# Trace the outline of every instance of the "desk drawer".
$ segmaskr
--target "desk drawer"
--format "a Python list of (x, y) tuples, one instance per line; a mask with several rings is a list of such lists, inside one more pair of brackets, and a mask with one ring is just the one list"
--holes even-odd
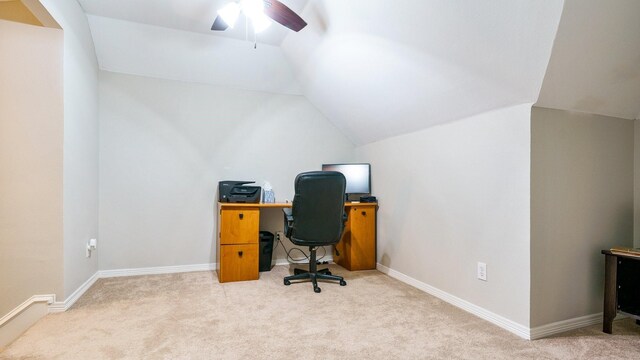
[(257, 244), (259, 241), (259, 221), (260, 215), (258, 209), (226, 209), (221, 211), (220, 232), (220, 245), (235, 244), (248, 244), (246, 243)]
[(220, 283), (225, 282), (249, 280), (257, 280), (259, 277), (259, 257), (258, 244), (244, 244), (240, 245), (224, 245), (220, 246), (220, 263), (218, 273)]

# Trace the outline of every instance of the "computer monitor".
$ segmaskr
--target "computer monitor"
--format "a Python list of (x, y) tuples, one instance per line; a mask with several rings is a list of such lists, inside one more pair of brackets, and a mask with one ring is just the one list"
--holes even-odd
[(367, 195), (371, 193), (370, 168), (370, 164), (366, 163), (348, 163), (344, 164), (322, 164), (322, 171), (335, 171), (340, 172), (346, 177), (346, 195)]

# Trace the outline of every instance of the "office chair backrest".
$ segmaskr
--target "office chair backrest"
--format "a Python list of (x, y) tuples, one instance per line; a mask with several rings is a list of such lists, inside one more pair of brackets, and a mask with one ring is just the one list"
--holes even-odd
[(346, 179), (342, 173), (330, 171), (314, 171), (299, 174), (295, 180), (295, 194), (292, 206), (292, 214), (294, 219), (291, 239), (294, 244), (309, 246), (320, 246), (334, 244), (340, 240), (344, 227), (345, 218), (344, 209)]

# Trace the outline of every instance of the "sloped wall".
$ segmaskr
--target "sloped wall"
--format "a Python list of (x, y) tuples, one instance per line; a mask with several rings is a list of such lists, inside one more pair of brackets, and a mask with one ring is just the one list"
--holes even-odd
[(302, 31), (289, 33), (282, 45), (284, 53), (294, 69), (305, 96), (355, 143), (359, 145), (421, 130), (434, 125), (467, 118), (493, 110), (536, 101), (550, 56), (564, 1), (528, 1), (496, 0), (479, 2), (459, 0), (429, 0), (394, 2), (377, 0), (325, 1), (315, 0), (309, 2), (302, 15), (309, 25)]

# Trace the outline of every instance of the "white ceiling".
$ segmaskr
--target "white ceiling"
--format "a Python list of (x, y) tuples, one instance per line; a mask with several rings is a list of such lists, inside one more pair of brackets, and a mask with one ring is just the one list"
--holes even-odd
[(244, 40), (244, 31), (216, 33), (209, 30), (217, 9), (228, 0), (78, 0), (88, 13), (100, 66), (105, 70), (263, 91), (303, 95), (356, 144), (364, 144), (500, 108), (539, 101), (540, 106), (593, 112), (634, 119), (640, 111), (640, 23), (634, 20), (640, 12), (639, 0), (568, 0), (563, 14), (563, 1), (513, 0), (406, 0), (390, 2), (386, 0), (283, 0), (310, 24), (297, 34), (278, 25), (265, 30), (257, 49)]
[(210, 84), (228, 87), (297, 95), (301, 95), (301, 89), (289, 64), (280, 47), (263, 44), (254, 49), (253, 44), (235, 39), (173, 29), (97, 16), (89, 15), (88, 19), (94, 42), (99, 65), (102, 70), (167, 79)]
[[(236, 38), (244, 40), (246, 36), (245, 25), (245, 19), (242, 15), (233, 29), (228, 29), (223, 32), (214, 32), (210, 30), (218, 10), (232, 0), (77, 0), (88, 14), (175, 29), (224, 37)], [(274, 45), (279, 45), (290, 30), (275, 22), (268, 30), (258, 35), (257, 42)], [(295, 12), (300, 13), (309, 0), (279, 0)], [(253, 40), (253, 35), (249, 37)]]
[(289, 35), (281, 45), (292, 63), (305, 96), (357, 144), (363, 144), (499, 108), (536, 101), (542, 82), (562, 9), (562, 1), (503, 0), (481, 1), (457, 0), (408, 0), (391, 2), (384, 0), (315, 0), (308, 5), (303, 14), (309, 25), (307, 31)]
[(573, 110), (630, 119), (640, 118), (640, 22), (637, 18), (640, 14), (640, 0), (619, 0), (613, 1), (591, 0), (567, 0), (551, 58), (537, 105), (556, 109)]

